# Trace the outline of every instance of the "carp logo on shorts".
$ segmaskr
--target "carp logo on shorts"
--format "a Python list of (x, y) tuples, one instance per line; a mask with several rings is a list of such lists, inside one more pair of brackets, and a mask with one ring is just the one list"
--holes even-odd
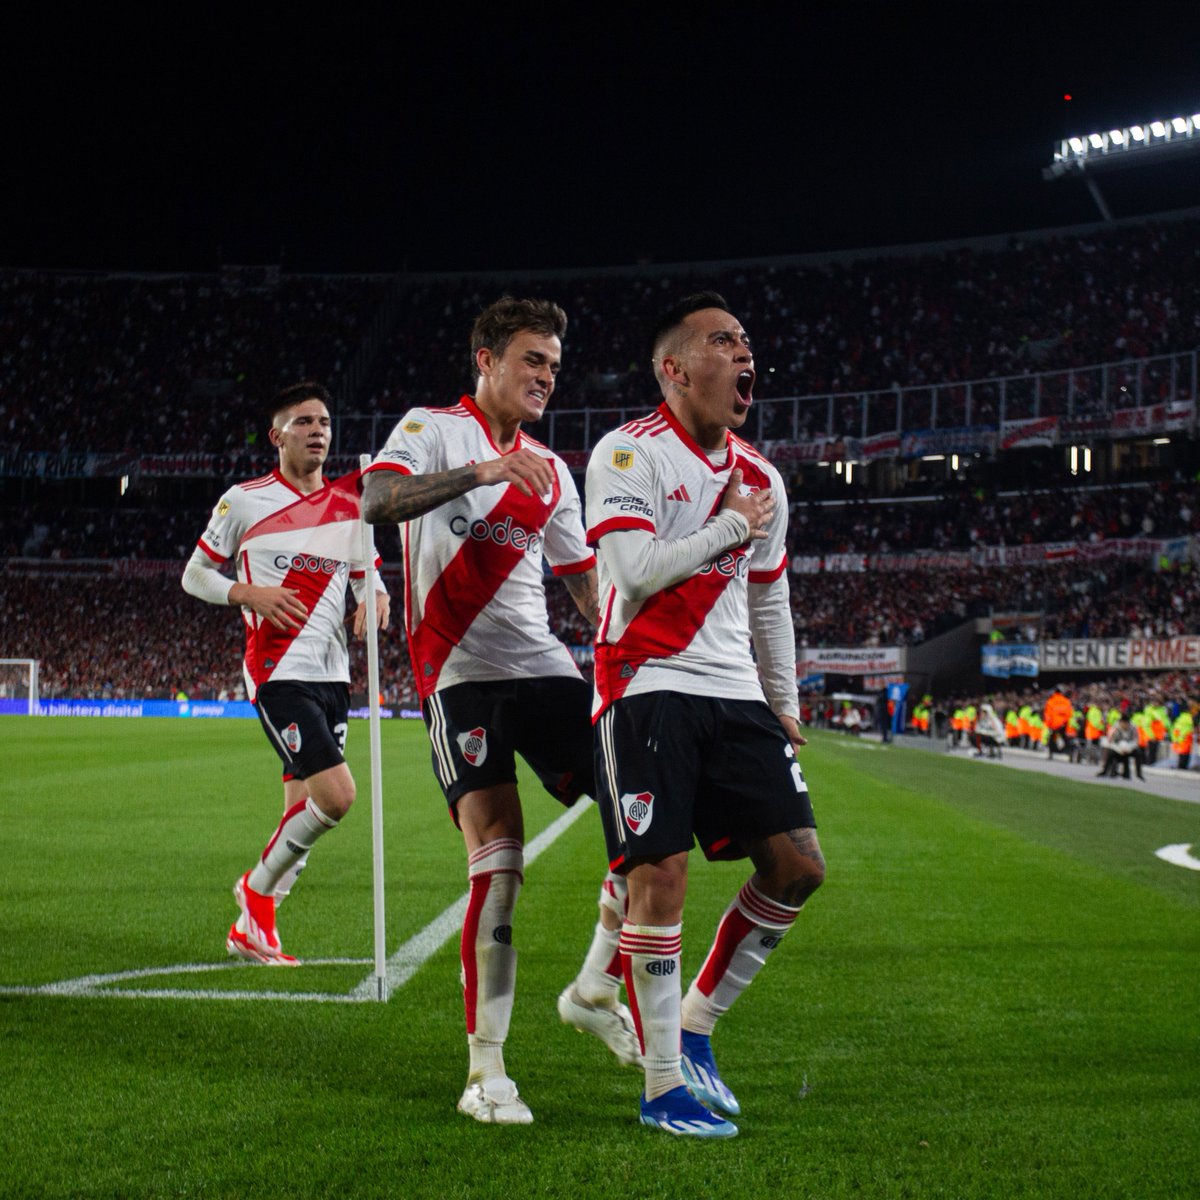
[(481, 766), (486, 759), (487, 753), (486, 731), (480, 726), (468, 732), (458, 735), (457, 740), (464, 759), (472, 766)]
[(626, 825), (634, 835), (642, 834), (647, 830), (653, 819), (653, 794), (648, 792), (635, 793), (627, 793), (621, 796), (619, 801)]
[(294, 722), (283, 729), (282, 734), (283, 740), (290, 751), (294, 754), (300, 751), (302, 741), (301, 734), (297, 724)]

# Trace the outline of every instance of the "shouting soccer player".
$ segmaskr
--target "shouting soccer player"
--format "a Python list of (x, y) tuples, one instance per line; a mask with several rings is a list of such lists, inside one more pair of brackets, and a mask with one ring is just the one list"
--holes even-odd
[[(348, 579), (358, 604), (353, 620), (356, 637), (365, 633), (367, 615), (365, 581), (345, 563), (323, 558), (280, 555), (276, 550), (238, 549), (245, 534), (262, 520), (331, 486), (322, 476), (330, 445), (329, 392), (318, 384), (303, 381), (278, 393), (269, 407), (269, 441), (278, 449), (278, 467), (266, 476), (234, 486), (222, 495), (182, 577), (185, 591), (212, 604), (241, 606), (246, 628), (245, 682), (266, 734), (283, 763), (284, 816), (254, 867), (238, 879), (233, 890), (241, 912), (226, 937), (228, 953), (268, 965), (294, 965), (297, 959), (283, 952), (275, 920), (276, 903), (289, 891), (316, 839), (336, 826), (355, 800), (355, 783), (344, 758), (350, 681), (346, 628), (346, 590)], [(376, 582), (379, 628), (388, 626), (389, 603), (382, 583)], [(219, 568), (237, 553), (237, 581), (224, 577)]]
[[(506, 1071), (503, 1053), (514, 1001), (516, 957), (512, 934), (515, 904), (523, 881), (524, 826), (514, 756), (520, 753), (550, 793), (567, 806), (594, 790), (588, 689), (566, 648), (549, 631), (543, 577), (543, 557), (564, 581), (579, 610), (594, 625), (597, 619), (595, 559), (585, 544), (577, 489), (562, 459), (521, 431), (522, 423), (539, 420), (556, 386), (566, 322), (564, 311), (551, 302), (502, 298), (479, 315), (471, 333), (471, 364), (477, 391), (447, 408), (413, 408), (402, 418), (366, 475), (363, 512), (369, 523), (400, 522), (405, 570), (405, 622), (414, 673), (432, 746), (433, 768), (466, 844), (470, 897), (462, 931), (461, 958), (470, 1066), (458, 1110), (482, 1123), (529, 1124), (533, 1116)], [(640, 1062), (630, 1014), (620, 1002), (617, 946), (626, 896), (624, 881), (610, 872), (601, 888), (600, 917), (581, 973), (558, 999), (562, 1020), (597, 1036), (625, 1063)]]
[[(806, 784), (794, 751), (805, 742), (799, 730), (794, 637), (786, 571), (786, 495), (778, 471), (732, 431), (742, 428), (752, 404), (753, 360), (747, 335), (720, 295), (709, 292), (687, 298), (664, 315), (654, 333), (653, 366), (664, 400), (657, 410), (604, 436), (591, 456), (585, 485), (589, 543), (598, 548), (601, 614), (595, 664), (597, 777), (610, 865), (628, 879), (628, 914), (620, 936), (621, 958), (645, 1063), (641, 1121), (675, 1135), (733, 1137), (740, 1106), (716, 1068), (710, 1041), (716, 1022), (747, 986), (823, 879), (824, 869)], [(681, 923), (693, 837), (709, 858), (750, 858), (755, 870), (724, 913), (702, 969), (684, 998), (680, 980)]]

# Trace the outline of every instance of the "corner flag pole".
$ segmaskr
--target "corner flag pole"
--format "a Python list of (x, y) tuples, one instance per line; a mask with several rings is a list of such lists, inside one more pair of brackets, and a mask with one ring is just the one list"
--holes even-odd
[[(370, 761), (374, 916), (374, 961), (377, 999), (382, 1003), (388, 1000), (386, 961), (381, 754), (377, 609), (375, 587), (375, 551), (372, 526), (360, 517), (366, 593)], [(371, 455), (360, 455), (360, 470), (365, 470), (371, 463)]]

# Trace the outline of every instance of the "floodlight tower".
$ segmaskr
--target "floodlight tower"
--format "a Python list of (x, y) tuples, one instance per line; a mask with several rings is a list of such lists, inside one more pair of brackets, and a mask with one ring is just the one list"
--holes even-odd
[(1074, 175), (1082, 177), (1103, 219), (1110, 223), (1114, 219), (1094, 178), (1095, 173), (1122, 168), (1151, 166), (1189, 154), (1200, 152), (1200, 112), (1152, 122), (1145, 124), (1067, 137), (1057, 143), (1051, 164), (1043, 169), (1042, 178), (1048, 181)]

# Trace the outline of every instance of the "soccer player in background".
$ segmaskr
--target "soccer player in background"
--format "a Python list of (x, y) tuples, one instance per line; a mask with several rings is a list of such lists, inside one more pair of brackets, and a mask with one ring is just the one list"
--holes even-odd
[[(524, 822), (513, 755), (521, 754), (549, 792), (566, 805), (594, 792), (589, 690), (568, 651), (548, 627), (542, 557), (564, 582), (575, 604), (593, 626), (597, 622), (595, 561), (584, 540), (578, 492), (564, 461), (520, 428), (540, 418), (555, 388), (567, 316), (553, 302), (504, 297), (479, 314), (471, 333), (470, 352), (476, 391), (446, 408), (413, 408), (402, 418), (365, 476), (364, 515), (370, 523), (400, 523), (405, 567), (405, 624), (413, 667), (432, 747), (433, 769), (466, 844), (470, 897), (460, 940), (470, 1074), (457, 1109), (482, 1123), (529, 1124), (533, 1116), (506, 1071), (503, 1050), (513, 1010), (516, 961), (512, 932), (515, 906), (523, 880)], [(601, 887), (600, 916), (581, 973), (558, 999), (561, 1020), (599, 1037), (624, 1063), (640, 1062), (631, 1016), (619, 999), (617, 945), (626, 896), (624, 881), (610, 873)]]
[[(228, 953), (265, 965), (295, 965), (296, 959), (282, 951), (274, 910), (300, 873), (315, 840), (338, 825), (355, 799), (355, 783), (343, 756), (347, 729), (350, 675), (346, 627), (346, 589), (348, 580), (358, 603), (353, 620), (354, 635), (362, 637), (368, 620), (363, 572), (351, 573), (347, 563), (324, 558), (291, 556), (264, 549), (238, 550), (244, 535), (260, 521), (331, 486), (322, 473), (330, 447), (330, 395), (322, 385), (304, 381), (280, 391), (268, 407), (269, 439), (278, 452), (278, 466), (267, 475), (235, 486), (223, 494), (183, 573), (183, 587), (188, 593), (212, 604), (240, 606), (247, 633), (243, 666), (248, 696), (255, 704), (261, 724), (283, 765), (284, 815), (255, 865), (237, 880), (233, 890), (241, 913), (226, 936)], [(381, 581), (376, 584), (379, 628), (387, 627), (390, 605)], [(237, 580), (231, 582), (219, 569), (236, 553)]]
[[(807, 787), (794, 751), (806, 742), (799, 731), (794, 638), (786, 570), (787, 497), (778, 471), (733, 432), (742, 426), (752, 405), (753, 359), (747, 335), (720, 295), (708, 292), (689, 297), (664, 314), (653, 336), (653, 368), (665, 401), (655, 411), (604, 436), (592, 453), (586, 477), (587, 541), (598, 549), (601, 615), (595, 663), (597, 783), (610, 864), (628, 881), (628, 913), (619, 939), (626, 984), (645, 1061), (641, 1121), (675, 1135), (733, 1137), (739, 1104), (717, 1070), (710, 1041), (716, 1022), (751, 981), (823, 879), (824, 868)], [(680, 977), (681, 926), (693, 837), (710, 859), (750, 857), (755, 870), (725, 911), (702, 969), (684, 997)]]

